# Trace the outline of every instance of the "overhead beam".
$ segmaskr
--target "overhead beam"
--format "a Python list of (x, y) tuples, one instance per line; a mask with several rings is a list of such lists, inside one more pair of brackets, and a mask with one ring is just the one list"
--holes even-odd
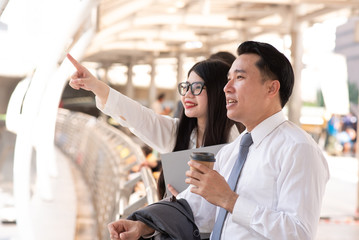
[(307, 21), (309, 21), (317, 17), (319, 17), (326, 14), (331, 13), (335, 11), (339, 11), (341, 9), (329, 7), (325, 7), (325, 8), (320, 9), (304, 15), (298, 17), (298, 21), (302, 22)]
[(101, 24), (105, 25), (106, 26), (115, 24), (128, 17), (138, 12), (139, 11), (144, 9), (150, 6), (153, 2), (153, 0), (132, 0), (127, 3), (123, 4), (121, 4), (121, 7), (118, 7), (114, 8), (109, 12), (101, 16)]
[(244, 4), (269, 4), (288, 5), (308, 4), (323, 4), (327, 5), (331, 4), (333, 5), (358, 6), (358, 4), (359, 4), (357, 0), (314, 0), (316, 1), (310, 0), (248, 0), (246, 1), (242, 1), (239, 3)]

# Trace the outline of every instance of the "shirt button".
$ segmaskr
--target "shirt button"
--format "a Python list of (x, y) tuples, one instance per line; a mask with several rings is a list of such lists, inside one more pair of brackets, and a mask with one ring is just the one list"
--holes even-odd
[(193, 231), (193, 235), (196, 237), (199, 237), (200, 236), (199, 229), (198, 231), (197, 229)]

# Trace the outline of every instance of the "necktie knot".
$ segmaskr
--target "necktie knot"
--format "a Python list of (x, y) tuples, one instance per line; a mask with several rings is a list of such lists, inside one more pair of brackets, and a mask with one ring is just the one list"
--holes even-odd
[(240, 146), (249, 147), (253, 142), (251, 135), (251, 133), (245, 133), (247, 134), (243, 135), (242, 140), (241, 138)]

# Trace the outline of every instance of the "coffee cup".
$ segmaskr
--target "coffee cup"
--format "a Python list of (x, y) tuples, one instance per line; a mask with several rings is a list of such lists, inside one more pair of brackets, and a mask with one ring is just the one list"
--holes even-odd
[[(209, 152), (192, 152), (190, 156), (190, 159), (206, 166), (211, 169), (213, 169), (214, 164), (215, 160), (214, 154)], [(191, 170), (194, 171), (199, 171), (195, 168), (192, 168), (191, 166)]]

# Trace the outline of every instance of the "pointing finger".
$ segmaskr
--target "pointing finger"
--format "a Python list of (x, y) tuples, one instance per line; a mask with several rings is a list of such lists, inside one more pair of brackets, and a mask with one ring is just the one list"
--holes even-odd
[(76, 60), (68, 53), (67, 52), (67, 57), (77, 70), (82, 72), (84, 68), (80, 63)]

